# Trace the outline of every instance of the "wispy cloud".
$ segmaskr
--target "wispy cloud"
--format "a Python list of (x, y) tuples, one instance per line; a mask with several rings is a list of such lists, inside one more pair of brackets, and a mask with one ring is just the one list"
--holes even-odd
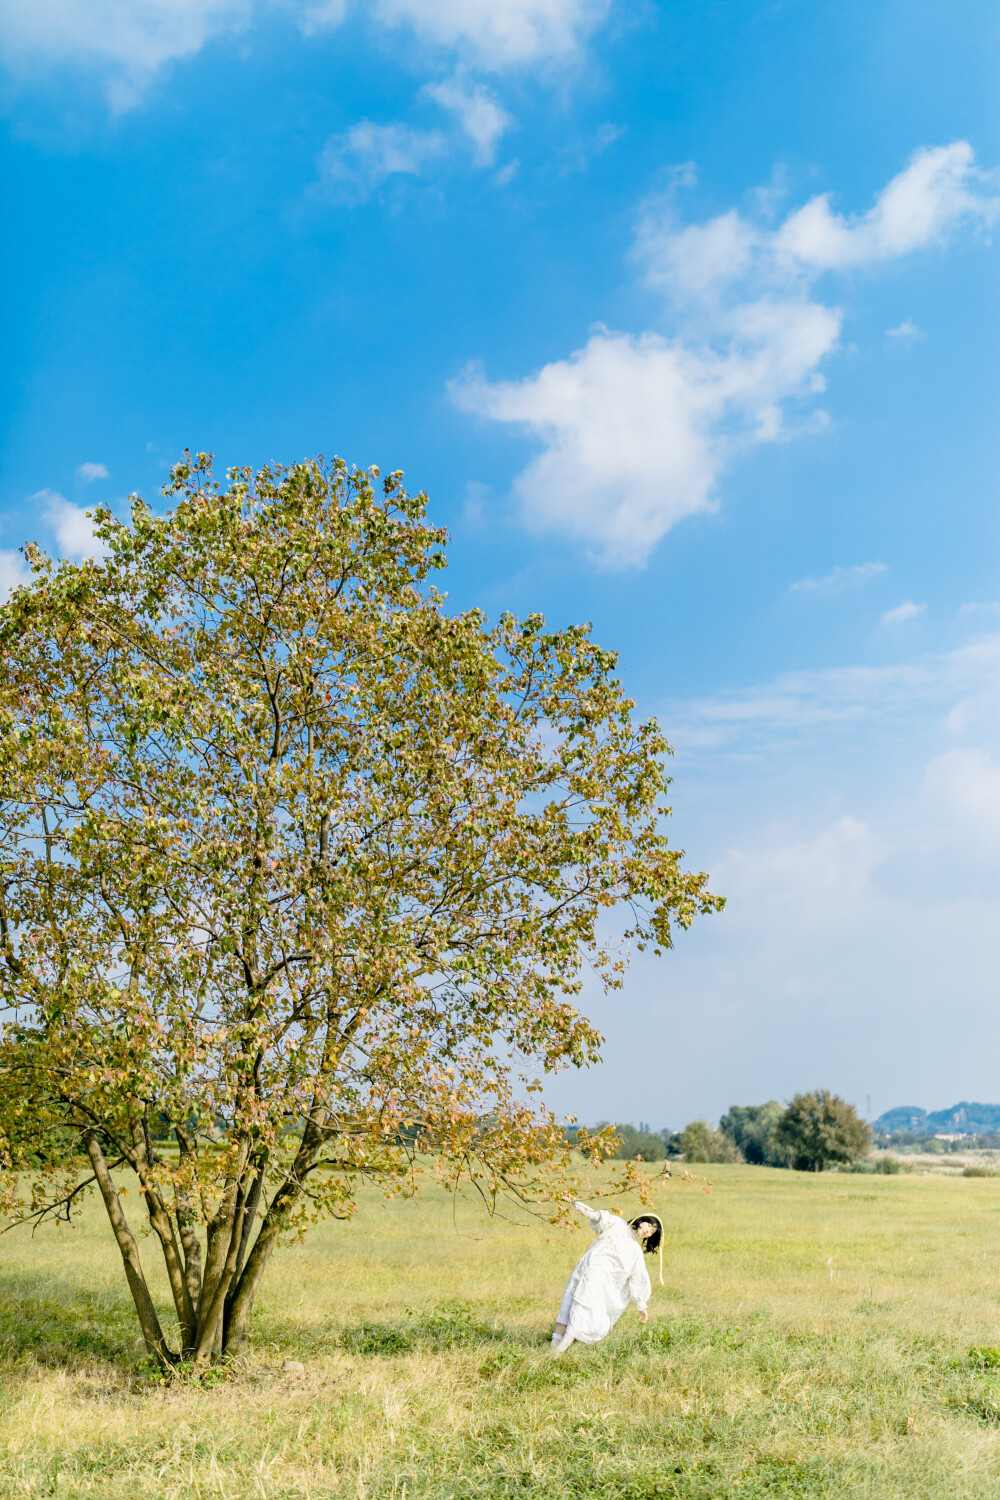
[(1000, 734), (1000, 634), (992, 633), (944, 653), (928, 653), (903, 662), (882, 666), (853, 666), (789, 673), (756, 687), (669, 702), (661, 708), (661, 717), (680, 761), (705, 767), (714, 754), (740, 757), (771, 756), (778, 742), (816, 745), (822, 736), (838, 742), (845, 735), (858, 736), (875, 723), (897, 725), (907, 737), (915, 724), (947, 724), (949, 732), (967, 729), (972, 722), (994, 725)]
[(109, 471), (103, 463), (91, 462), (85, 462), (77, 467), (76, 474), (86, 485), (95, 481), (109, 478)]
[(925, 337), (922, 331), (911, 319), (906, 319), (897, 325), (887, 330), (885, 336), (889, 342), (900, 347), (907, 347)]
[(330, 196), (345, 201), (363, 201), (394, 175), (424, 178), (465, 154), (478, 169), (494, 165), (500, 139), (515, 123), (489, 88), (459, 73), (421, 89), (421, 98), (443, 109), (450, 118), (448, 128), (417, 128), (403, 121), (375, 122), (366, 118), (328, 140), (318, 160), (319, 185)]
[(837, 593), (861, 586), (887, 571), (887, 566), (880, 562), (870, 562), (863, 564), (848, 566), (835, 566), (829, 574), (816, 578), (804, 578), (789, 585), (789, 592), (822, 593)]
[(613, 0), (367, 0), (362, 6), (355, 0), (14, 0), (0, 7), (0, 56), (10, 75), (24, 81), (60, 67), (93, 74), (102, 80), (109, 103), (116, 112), (134, 107), (159, 73), (170, 64), (194, 56), (213, 38), (245, 31), (275, 11), (288, 13), (307, 37), (339, 27), (353, 9), (364, 9), (375, 26), (394, 31), (405, 30), (418, 42), (424, 65), (439, 67), (442, 54), (481, 71), (500, 72), (512, 68), (547, 66), (576, 59), (587, 40), (607, 17)]
[(500, 105), (494, 94), (482, 84), (474, 84), (461, 77), (453, 77), (439, 83), (425, 86), (424, 94), (455, 115), (462, 132), (471, 144), (475, 165), (488, 168), (495, 162), (497, 147), (501, 138), (514, 122), (512, 118)]
[(917, 152), (862, 216), (835, 214), (828, 194), (815, 198), (770, 229), (732, 210), (702, 225), (678, 226), (673, 196), (646, 204), (638, 225), (635, 254), (646, 284), (660, 293), (677, 332), (669, 337), (655, 330), (636, 335), (599, 328), (582, 348), (521, 380), (491, 381), (473, 364), (449, 388), (458, 406), (489, 419), (519, 427), (539, 440), (543, 450), (516, 479), (514, 489), (527, 525), (574, 536), (610, 566), (639, 566), (662, 536), (682, 519), (714, 509), (721, 472), (741, 451), (821, 426), (825, 416), (814, 401), (826, 386), (821, 367), (838, 346), (844, 312), (816, 297), (816, 282), (831, 272), (878, 265), (946, 239), (961, 227), (991, 224), (1000, 212), (1000, 199), (964, 141)]
[(362, 201), (393, 175), (422, 176), (431, 164), (446, 154), (449, 146), (448, 136), (437, 130), (418, 130), (400, 122), (384, 124), (363, 120), (328, 141), (319, 159), (320, 184), (335, 196), (351, 201)]
[(33, 77), (54, 67), (78, 69), (102, 77), (108, 99), (115, 112), (131, 108), (137, 103), (150, 82), (166, 64), (197, 54), (213, 36), (249, 24), (257, 7), (254, 0), (85, 0), (17, 0), (0, 8), (0, 55), (9, 72), (20, 78)]
[(428, 45), (457, 52), (467, 63), (488, 71), (575, 58), (587, 38), (604, 22), (611, 8), (611, 0), (376, 0), (374, 9), (377, 19), (388, 26), (406, 26)]
[(514, 158), (495, 173), (492, 180), (495, 187), (500, 188), (507, 186), (517, 174), (520, 166), (519, 158)]
[(902, 624), (912, 620), (925, 611), (926, 605), (918, 604), (911, 600), (906, 600), (897, 606), (885, 612), (881, 617), (881, 624), (891, 626)]
[(1000, 614), (1000, 601), (985, 601), (981, 602), (970, 602), (961, 604), (958, 611), (959, 615), (980, 614), (989, 614), (993, 615)]

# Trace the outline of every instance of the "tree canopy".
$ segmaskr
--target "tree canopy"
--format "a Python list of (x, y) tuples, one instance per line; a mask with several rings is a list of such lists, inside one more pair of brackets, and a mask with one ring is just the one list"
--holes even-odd
[(741, 1154), (730, 1137), (719, 1130), (714, 1129), (707, 1121), (701, 1119), (690, 1122), (680, 1134), (681, 1152), (686, 1162), (709, 1163), (737, 1162), (742, 1160)]
[[(322, 1214), (350, 1215), (359, 1173), (413, 1191), (418, 1160), (473, 1180), (489, 1201), (506, 1188), (537, 1193), (545, 1168), (566, 1161), (566, 1134), (537, 1100), (542, 1074), (596, 1059), (601, 1037), (575, 1006), (585, 963), (610, 987), (620, 986), (629, 947), (669, 948), (672, 929), (722, 905), (664, 836), (667, 743), (655, 722), (638, 722), (616, 676), (616, 659), (581, 626), (551, 631), (539, 615), (488, 622), (478, 609), (453, 614), (429, 579), (443, 564), (443, 535), (395, 474), (350, 470), (340, 460), (232, 471), (222, 485), (202, 454), (174, 468), (162, 516), (134, 496), (128, 522), (95, 512), (103, 556), (73, 565), (26, 548), (35, 578), (0, 609), (0, 937), (5, 1017), (0, 1039), (0, 1145), (7, 1216), (71, 1214), (81, 1192), (95, 1183), (105, 1202), (149, 1352), (208, 1361), (244, 1339), (255, 1295), (276, 1242)], [(135, 1173), (143, 1216), (165, 1261), (179, 1333), (165, 1336), (114, 1172)]]
[(795, 1095), (774, 1127), (772, 1138), (778, 1151), (785, 1151), (794, 1169), (821, 1171), (830, 1163), (852, 1163), (867, 1155), (872, 1146), (872, 1132), (867, 1123), (858, 1117), (855, 1107), (827, 1089)]
[(784, 1113), (783, 1105), (773, 1100), (757, 1106), (731, 1106), (728, 1112), (721, 1117), (719, 1124), (720, 1131), (730, 1138), (748, 1163), (760, 1165), (784, 1166), (788, 1164), (788, 1152), (778, 1145), (775, 1134), (776, 1128)]

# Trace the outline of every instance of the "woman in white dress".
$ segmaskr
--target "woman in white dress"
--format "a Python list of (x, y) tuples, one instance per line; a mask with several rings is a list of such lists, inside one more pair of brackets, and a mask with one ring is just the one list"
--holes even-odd
[(573, 1206), (589, 1219), (597, 1237), (578, 1262), (566, 1285), (552, 1338), (554, 1353), (561, 1354), (575, 1341), (591, 1344), (605, 1338), (631, 1301), (635, 1303), (641, 1323), (646, 1323), (651, 1285), (643, 1260), (643, 1252), (652, 1253), (661, 1248), (663, 1228), (657, 1214), (643, 1214), (630, 1223), (612, 1212), (593, 1209), (577, 1199)]

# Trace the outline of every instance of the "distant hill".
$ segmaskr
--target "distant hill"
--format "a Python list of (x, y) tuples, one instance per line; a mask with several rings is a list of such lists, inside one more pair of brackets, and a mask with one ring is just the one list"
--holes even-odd
[(991, 1133), (1000, 1130), (1000, 1104), (992, 1104), (963, 1101), (949, 1108), (931, 1112), (912, 1106), (900, 1106), (885, 1112), (873, 1123), (876, 1133), (891, 1134), (897, 1131), (909, 1131), (919, 1134), (932, 1135), (937, 1132), (974, 1135)]

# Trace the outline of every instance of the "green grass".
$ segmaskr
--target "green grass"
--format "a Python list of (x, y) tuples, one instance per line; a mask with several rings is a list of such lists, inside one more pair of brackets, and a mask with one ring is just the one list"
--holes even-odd
[[(160, 1386), (146, 1372), (117, 1254), (95, 1204), (80, 1226), (0, 1238), (0, 1495), (160, 1500), (194, 1497), (396, 1500), (605, 1497), (610, 1500), (855, 1496), (1000, 1498), (1000, 1180), (934, 1176), (804, 1175), (742, 1167), (719, 1167), (712, 1197), (675, 1178), (660, 1190), (656, 1205), (667, 1223), (666, 1290), (656, 1289), (646, 1329), (629, 1313), (606, 1343), (551, 1360), (547, 1339), (565, 1277), (590, 1237), (494, 1219), (435, 1190), (422, 1202), (382, 1206), (372, 1194), (353, 1225), (327, 1224), (276, 1259), (257, 1315), (252, 1353), (240, 1367), (192, 1382)], [(285, 1357), (303, 1361), (304, 1376), (282, 1375)]]

